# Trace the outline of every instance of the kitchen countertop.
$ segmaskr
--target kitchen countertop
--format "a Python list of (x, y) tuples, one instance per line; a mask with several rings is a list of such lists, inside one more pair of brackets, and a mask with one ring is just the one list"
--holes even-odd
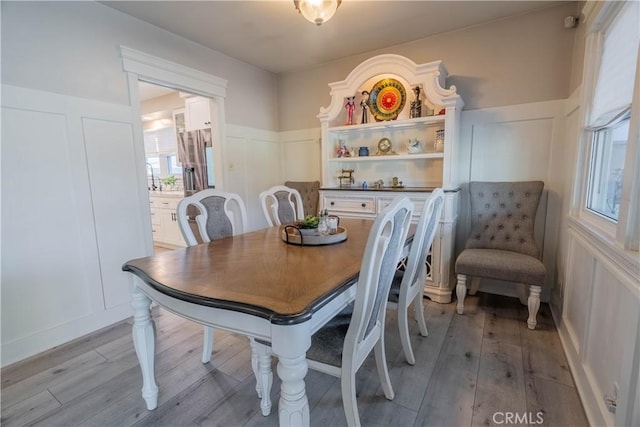
[(181, 199), (185, 197), (183, 191), (149, 191), (149, 197), (166, 197), (179, 198)]

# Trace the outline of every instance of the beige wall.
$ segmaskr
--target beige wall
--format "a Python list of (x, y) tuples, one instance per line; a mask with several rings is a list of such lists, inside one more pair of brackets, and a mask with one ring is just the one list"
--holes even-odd
[(185, 108), (185, 102), (184, 98), (180, 97), (179, 92), (176, 91), (168, 94), (141, 102), (140, 108), (143, 115), (155, 112)]
[(277, 132), (277, 118), (276, 75), (163, 30), (98, 3), (85, 1), (69, 2), (4, 2), (0, 2), (2, 26), (2, 83), (121, 105), (129, 105), (128, 83), (122, 65), (119, 46), (122, 45), (217, 76), (228, 81), (225, 104), (227, 122)]
[(582, 81), (583, 66), (585, 50), (586, 32), (587, 27), (584, 23), (584, 16), (581, 12), (586, 3), (583, 1), (578, 2), (575, 16), (579, 16), (579, 22), (578, 26), (574, 32), (575, 36), (574, 41), (573, 55), (571, 76), (570, 89), (570, 95), (581, 85)]
[(579, 3), (566, 3), (561, 5), (528, 14), (418, 40), (397, 46), (343, 59), (311, 69), (282, 74), (278, 75), (279, 127), (281, 131), (318, 127), (319, 123), (316, 117), (321, 107), (328, 105), (330, 101), (328, 83), (344, 79), (354, 67), (369, 57), (384, 53), (396, 53), (407, 57), (419, 64), (442, 59), (450, 74), (447, 84), (456, 85), (465, 102), (465, 110), (567, 98), (571, 91), (573, 48), (576, 29), (567, 30), (563, 28), (563, 20), (566, 15), (578, 15)]

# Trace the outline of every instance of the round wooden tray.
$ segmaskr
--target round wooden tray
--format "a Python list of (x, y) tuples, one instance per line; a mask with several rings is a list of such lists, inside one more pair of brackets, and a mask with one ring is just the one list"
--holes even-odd
[(333, 234), (323, 235), (318, 233), (317, 229), (300, 229), (294, 226), (286, 226), (281, 229), (281, 237), (284, 242), (295, 245), (304, 246), (313, 246), (337, 244), (346, 240), (347, 238), (347, 229), (340, 226), (337, 227), (337, 232)]

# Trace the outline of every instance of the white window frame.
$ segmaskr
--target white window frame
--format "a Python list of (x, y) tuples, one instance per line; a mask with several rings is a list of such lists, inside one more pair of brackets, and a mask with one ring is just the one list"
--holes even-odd
[(588, 2), (583, 11), (587, 26), (582, 95), (582, 130), (580, 135), (578, 163), (575, 178), (571, 212), (575, 225), (610, 247), (625, 252), (630, 251), (636, 254), (625, 254), (637, 261), (640, 227), (638, 223), (640, 219), (640, 175), (638, 171), (640, 167), (639, 137), (640, 115), (640, 62), (636, 68), (634, 92), (631, 110), (631, 117), (622, 188), (622, 199), (617, 223), (587, 208), (588, 189), (594, 132), (586, 129), (589, 122), (603, 47), (604, 33), (617, 15), (624, 6), (623, 2)]

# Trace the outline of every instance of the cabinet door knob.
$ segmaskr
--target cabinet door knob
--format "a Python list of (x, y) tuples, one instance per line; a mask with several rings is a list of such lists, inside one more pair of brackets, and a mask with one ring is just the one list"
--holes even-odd
[(362, 203), (361, 205), (363, 208), (366, 207), (366, 203)]
[(335, 205), (335, 202), (331, 201), (333, 202), (330, 202), (330, 205), (333, 206)]

